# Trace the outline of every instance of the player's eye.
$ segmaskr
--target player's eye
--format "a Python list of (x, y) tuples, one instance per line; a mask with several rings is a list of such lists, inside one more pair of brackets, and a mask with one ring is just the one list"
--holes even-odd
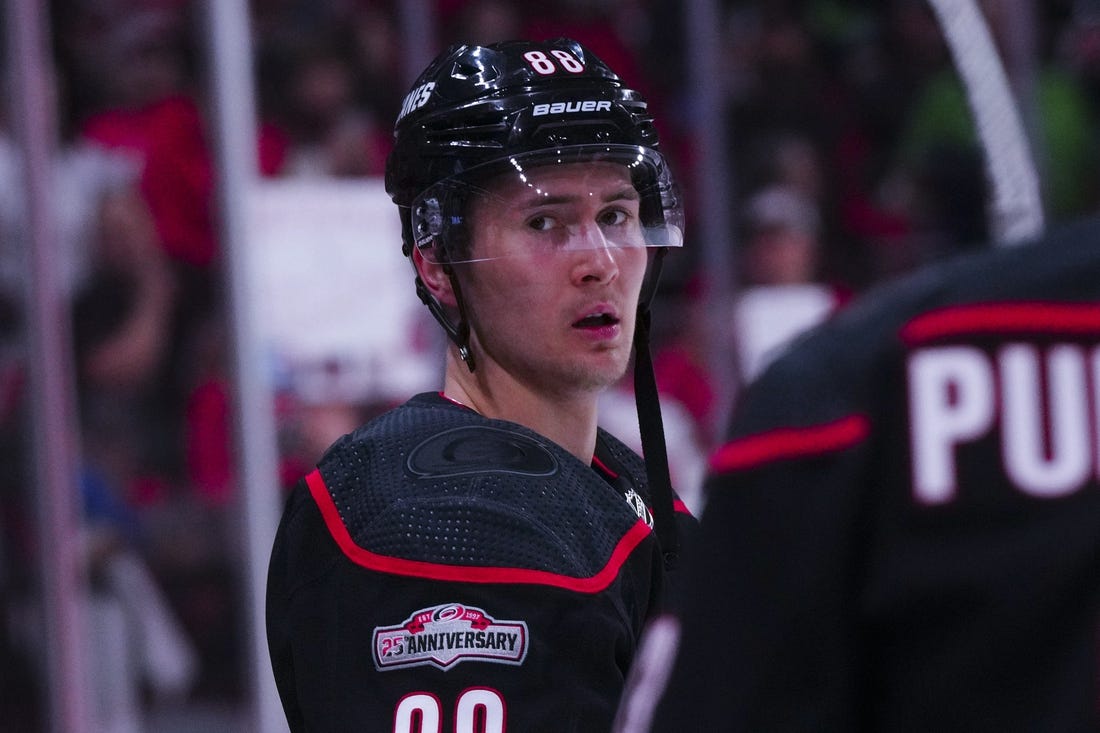
[(621, 209), (609, 209), (602, 212), (598, 217), (598, 221), (601, 226), (620, 226), (626, 223), (629, 218), (629, 214)]
[(537, 215), (527, 220), (527, 227), (535, 231), (543, 232), (552, 230), (558, 223), (553, 217), (546, 215)]

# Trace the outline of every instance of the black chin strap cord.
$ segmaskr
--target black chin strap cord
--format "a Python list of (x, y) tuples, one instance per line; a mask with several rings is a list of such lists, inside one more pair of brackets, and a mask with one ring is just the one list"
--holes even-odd
[(659, 248), (652, 264), (654, 270), (646, 291), (641, 296), (634, 336), (635, 359), (634, 372), (634, 386), (641, 441), (654, 517), (654, 530), (662, 552), (666, 570), (672, 570), (678, 564), (679, 544), (662, 416), (650, 347), (650, 333), (651, 317), (649, 304), (655, 291), (664, 250)]
[(443, 307), (430, 292), (419, 275), (416, 276), (415, 283), (416, 292), (421, 302), (425, 304), (435, 319), (443, 328), (453, 343), (457, 346), (460, 356), (467, 365), (472, 373), (475, 369), (475, 359), (469, 347), (469, 341), (470, 329), (458, 280), (449, 266), (446, 271), (451, 282), (458, 306), (458, 324), (451, 322)]

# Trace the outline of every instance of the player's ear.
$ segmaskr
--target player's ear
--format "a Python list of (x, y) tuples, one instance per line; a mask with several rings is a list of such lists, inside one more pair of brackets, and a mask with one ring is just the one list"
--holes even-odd
[(425, 286), (434, 298), (443, 306), (457, 307), (457, 300), (454, 294), (453, 286), (445, 265), (432, 262), (425, 258), (420, 248), (413, 246), (412, 251), (412, 260), (417, 272)]

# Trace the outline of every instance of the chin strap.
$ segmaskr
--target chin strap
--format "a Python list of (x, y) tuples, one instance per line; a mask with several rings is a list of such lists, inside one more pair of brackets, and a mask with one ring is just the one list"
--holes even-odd
[(458, 323), (452, 323), (448, 317), (443, 307), (430, 292), (419, 275), (416, 276), (415, 283), (416, 292), (422, 303), (426, 305), (432, 315), (443, 328), (448, 336), (458, 349), (459, 355), (472, 373), (477, 365), (469, 346), (470, 329), (458, 280), (451, 268), (447, 267), (445, 271), (449, 277), (458, 307)]
[(654, 530), (660, 546), (666, 570), (674, 569), (679, 559), (679, 542), (661, 410), (650, 348), (650, 335), (651, 315), (649, 306), (656, 289), (665, 249), (660, 247), (655, 254), (650, 278), (639, 300), (639, 307), (633, 342), (635, 351), (634, 386), (641, 441), (654, 517)]

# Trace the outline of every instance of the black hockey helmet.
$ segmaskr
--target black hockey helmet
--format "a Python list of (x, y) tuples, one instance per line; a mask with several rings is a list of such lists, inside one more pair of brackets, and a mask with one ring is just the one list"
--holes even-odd
[(431, 261), (457, 263), (469, 257), (464, 207), (473, 187), (499, 173), (554, 163), (600, 160), (620, 161), (631, 170), (633, 182), (641, 195), (640, 213), (645, 245), (663, 247), (682, 245), (683, 216), (681, 199), (663, 157), (657, 151), (658, 137), (644, 100), (599, 59), (574, 40), (562, 39), (545, 42), (508, 41), (486, 46), (457, 45), (447, 49), (427, 67), (406, 97), (395, 125), (395, 144), (386, 166), (386, 189), (400, 209), (405, 253), (416, 245)]

